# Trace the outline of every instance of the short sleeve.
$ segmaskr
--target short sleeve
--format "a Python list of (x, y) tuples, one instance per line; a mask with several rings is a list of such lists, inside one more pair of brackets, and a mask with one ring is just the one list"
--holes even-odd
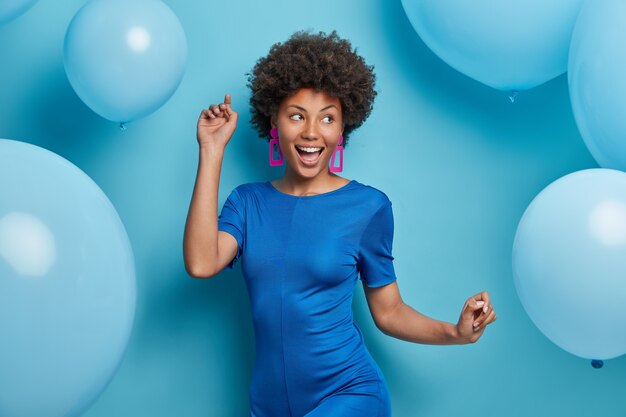
[(227, 198), (222, 208), (221, 213), (218, 217), (218, 230), (226, 232), (232, 235), (236, 240), (238, 244), (238, 249), (234, 258), (226, 265), (225, 269), (229, 270), (233, 269), (234, 265), (243, 253), (245, 223), (244, 208), (243, 201), (236, 187)]
[(360, 279), (366, 283), (368, 287), (380, 287), (391, 283), (396, 280), (395, 270), (393, 265), (392, 246), (394, 227), (392, 207), (390, 201), (386, 201), (388, 202), (374, 214), (365, 229), (360, 241), (360, 246), (358, 254), (358, 263), (360, 275)]

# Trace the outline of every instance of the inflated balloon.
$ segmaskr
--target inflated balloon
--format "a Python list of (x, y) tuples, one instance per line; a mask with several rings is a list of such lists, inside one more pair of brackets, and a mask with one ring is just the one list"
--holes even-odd
[(481, 0), (470, 1), (448, 0), (402, 0), (402, 5), (413, 27), (428, 47), (443, 60), (458, 71), (491, 87), (505, 91), (517, 91), (529, 89), (566, 72), (569, 43), (575, 22), (583, 0), (517, 0), (503, 1)]
[(91, 0), (82, 7), (73, 18), (65, 34), (64, 53), (65, 71), (73, 88), (81, 99), (93, 110), (104, 118), (118, 122), (129, 122), (148, 115), (163, 105), (173, 94), (182, 80), (187, 58), (187, 47), (184, 31), (178, 19), (168, 6), (160, 0)]
[(623, 114), (623, 102), (626, 95), (626, 46), (623, 41), (626, 37), (626, 2), (619, 0), (600, 0), (587, 3), (582, 9), (573, 34), (570, 50), (568, 77), (570, 94), (573, 111), (578, 128), (590, 152), (601, 167), (626, 171), (626, 119)]
[(134, 318), (136, 294), (134, 262), (130, 244), (122, 222), (111, 203), (97, 185), (78, 168), (58, 155), (36, 146), (0, 138), (0, 415), (25, 417), (78, 416), (94, 402), (115, 373), (127, 345)]
[(38, 1), (36, 0), (2, 0), (0, 3), (0, 25), (12, 20), (26, 12), (30, 8)]
[(522, 304), (535, 325), (555, 344), (574, 355), (589, 359), (610, 359), (626, 353), (626, 264), (626, 172), (600, 168), (580, 171), (565, 176), (555, 181), (538, 194), (526, 210), (518, 226), (513, 246), (513, 270), (516, 289)]

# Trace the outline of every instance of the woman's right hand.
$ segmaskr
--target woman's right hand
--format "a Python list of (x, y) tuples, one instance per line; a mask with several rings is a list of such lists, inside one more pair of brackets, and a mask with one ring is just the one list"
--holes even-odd
[(226, 93), (224, 102), (218, 105), (211, 105), (209, 108), (202, 111), (199, 117), (197, 125), (197, 139), (200, 146), (216, 146), (224, 148), (227, 144), (235, 131), (238, 118), (238, 113), (232, 110), (231, 105), (231, 95)]

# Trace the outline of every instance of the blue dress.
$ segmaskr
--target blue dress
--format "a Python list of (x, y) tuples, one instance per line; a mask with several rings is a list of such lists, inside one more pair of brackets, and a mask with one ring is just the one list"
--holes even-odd
[(270, 182), (242, 184), (234, 189), (225, 202), (218, 220), (218, 229), (230, 234), (238, 241), (238, 251), (226, 269), (231, 269), (240, 257), (250, 302), (256, 343), (255, 363), (250, 389), (250, 416), (255, 417), (331, 417), (335, 416), (386, 417), (391, 415), (391, 405), (384, 376), (366, 348), (361, 331), (353, 321), (352, 296), (358, 277), (371, 288), (389, 284), (396, 280), (392, 257), (393, 217), (391, 203), (386, 194), (372, 187), (353, 180), (340, 188), (329, 192), (310, 196), (295, 196), (278, 191)]

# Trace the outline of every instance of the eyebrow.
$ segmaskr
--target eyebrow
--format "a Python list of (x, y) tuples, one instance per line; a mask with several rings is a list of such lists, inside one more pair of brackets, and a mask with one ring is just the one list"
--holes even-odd
[[(307, 110), (299, 105), (292, 104), (287, 107), (294, 107), (304, 112), (307, 112)], [(319, 110), (321, 112), (333, 107), (337, 109), (337, 106), (333, 105), (335, 104), (331, 104)]]

